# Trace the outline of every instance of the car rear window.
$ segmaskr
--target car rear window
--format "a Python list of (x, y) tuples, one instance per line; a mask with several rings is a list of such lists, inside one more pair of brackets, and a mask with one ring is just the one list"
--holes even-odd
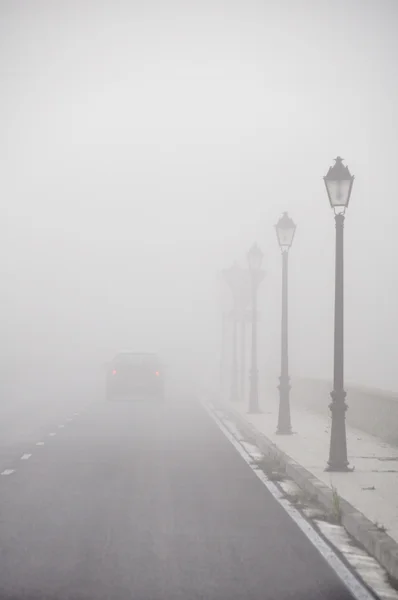
[(155, 355), (151, 355), (130, 353), (127, 353), (118, 355), (114, 360), (114, 363), (121, 366), (132, 367), (137, 367), (150, 366), (157, 365), (159, 361)]

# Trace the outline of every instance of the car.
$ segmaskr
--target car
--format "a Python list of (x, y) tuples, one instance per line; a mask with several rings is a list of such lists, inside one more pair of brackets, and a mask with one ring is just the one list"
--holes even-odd
[(163, 369), (160, 358), (155, 353), (121, 352), (116, 355), (113, 360), (109, 363), (106, 378), (106, 397), (108, 401), (147, 398), (152, 398), (160, 400), (164, 400), (164, 382)]

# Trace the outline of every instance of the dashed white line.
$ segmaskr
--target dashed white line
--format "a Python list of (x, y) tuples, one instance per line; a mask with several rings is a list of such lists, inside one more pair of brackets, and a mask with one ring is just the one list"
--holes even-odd
[(79, 412), (75, 412), (74, 415), (74, 416), (78, 416), (79, 414)]
[(64, 425), (62, 424), (57, 427), (59, 428), (64, 428)]
[(26, 453), (21, 456), (21, 460), (27, 460), (33, 455), (30, 453)]
[(49, 436), (54, 436), (57, 434), (55, 432), (51, 432), (50, 434), (49, 432)]
[(36, 446), (43, 446), (44, 444), (44, 442), (40, 441), (36, 443)]
[(15, 472), (15, 469), (7, 469), (5, 470), (0, 474), (6, 476), (11, 474)]

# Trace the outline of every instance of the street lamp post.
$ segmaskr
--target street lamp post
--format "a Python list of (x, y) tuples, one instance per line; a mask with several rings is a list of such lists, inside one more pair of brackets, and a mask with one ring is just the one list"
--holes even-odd
[(227, 314), (224, 310), (222, 313), (221, 334), (221, 341), (220, 364), (220, 371), (219, 375), (220, 379), (220, 393), (223, 400), (224, 400), (225, 380), (225, 366), (226, 344), (227, 318)]
[(251, 276), (251, 294), (252, 318), (251, 360), (250, 383), (249, 409), (249, 413), (261, 413), (259, 405), (258, 394), (258, 372), (257, 349), (257, 297), (258, 287), (263, 275), (261, 268), (263, 253), (256, 243), (248, 253), (248, 263)]
[(240, 397), (243, 402), (245, 399), (245, 392), (246, 360), (246, 324), (245, 313), (243, 312), (241, 316), (240, 327)]
[(234, 262), (233, 266), (223, 271), (223, 276), (231, 291), (233, 296), (234, 306), (232, 312), (233, 338), (232, 341), (232, 354), (231, 377), (231, 385), (230, 398), (231, 402), (239, 402), (238, 375), (238, 306), (239, 290), (241, 282), (241, 273), (242, 269)]
[(218, 272), (218, 300), (220, 308), (221, 318), (220, 345), (219, 383), (220, 395), (224, 401), (225, 395), (226, 371), (227, 328), (228, 318), (228, 310), (230, 297), (225, 285), (225, 278), (223, 272)]
[(349, 204), (354, 178), (350, 173), (348, 167), (343, 165), (343, 158), (337, 157), (333, 166), (329, 170), (324, 180), (330, 204), (335, 213), (336, 233), (335, 280), (334, 348), (334, 369), (333, 390), (331, 394), (332, 401), (330, 406), (332, 422), (331, 427), (330, 450), (327, 471), (348, 471), (353, 470), (348, 466), (345, 415), (347, 409), (346, 400), (346, 393), (344, 389), (344, 235), (344, 227), (345, 211)]
[(238, 314), (240, 322), (240, 396), (240, 400), (245, 401), (246, 379), (246, 335), (247, 313), (247, 307), (251, 300), (251, 277), (250, 272), (246, 269), (241, 269), (241, 285), (239, 290), (238, 305)]
[(292, 244), (296, 229), (296, 226), (286, 211), (276, 225), (276, 232), (282, 255), (282, 308), (281, 331), (281, 372), (279, 380), (279, 408), (278, 415), (277, 434), (292, 434), (290, 408), (290, 382), (288, 360), (288, 258), (289, 250)]
[(235, 311), (232, 317), (233, 328), (232, 357), (231, 385), (231, 397), (230, 395), (231, 402), (239, 402), (238, 377), (238, 321), (237, 316)]

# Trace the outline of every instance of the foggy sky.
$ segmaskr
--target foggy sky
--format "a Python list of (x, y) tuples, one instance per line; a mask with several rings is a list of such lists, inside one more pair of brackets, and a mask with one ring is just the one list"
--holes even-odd
[(277, 371), (279, 358), (280, 258), (273, 226), (286, 209), (298, 225), (290, 262), (290, 355), (293, 374), (331, 378), (332, 371), (334, 256), (334, 222), (322, 180), (337, 154), (343, 156), (356, 178), (345, 225), (346, 375), (351, 382), (398, 390), (397, 357), (398, 322), (396, 170), (398, 129), (397, 39), (398, 7), (396, 0), (185, 1), (0, 1), (0, 197), (3, 209), (0, 227), (2, 366), (17, 362), (33, 367), (60, 360), (68, 364), (97, 364), (119, 349), (150, 349), (192, 357), (200, 364), (214, 364), (219, 350), (220, 309), (217, 300), (217, 272), (237, 259), (244, 264), (246, 251), (256, 240), (265, 252), (264, 265), (267, 275), (261, 289), (261, 364)]

